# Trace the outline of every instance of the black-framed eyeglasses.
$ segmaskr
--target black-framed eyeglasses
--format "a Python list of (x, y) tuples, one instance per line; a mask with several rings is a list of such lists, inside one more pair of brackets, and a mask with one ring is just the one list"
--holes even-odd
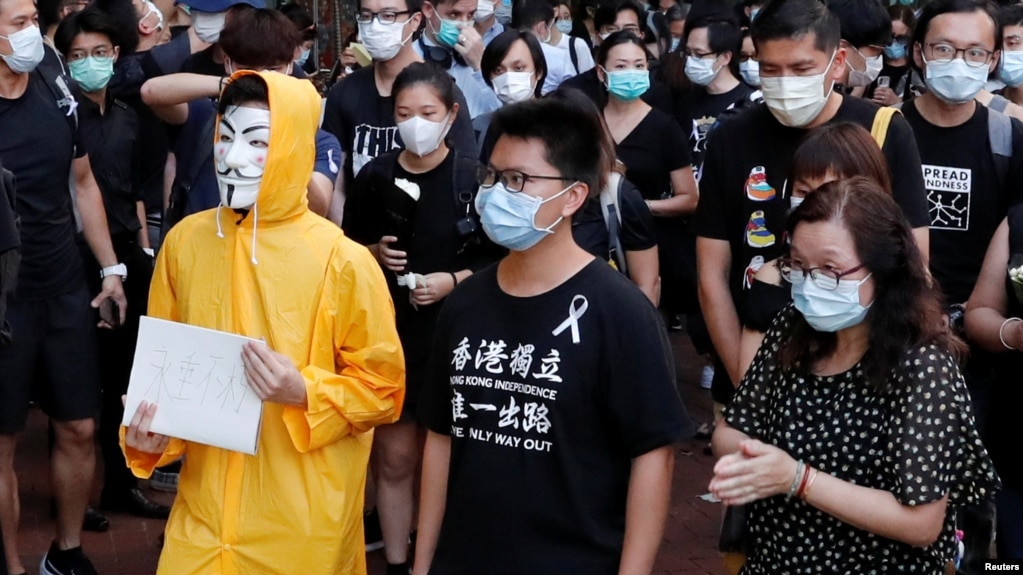
[(823, 268), (812, 268), (808, 269), (796, 263), (790, 258), (783, 257), (778, 259), (780, 276), (793, 285), (802, 284), (808, 275), (814, 284), (824, 290), (833, 291), (837, 289), (841, 279), (864, 268), (866, 264), (861, 264), (853, 268), (843, 271), (839, 271)]
[(411, 10), (395, 11), (386, 10), (388, 11), (373, 12), (364, 10), (357, 13), (355, 18), (357, 23), (368, 24), (375, 18), (379, 23), (387, 25), (394, 24), (397, 20), (398, 16), (410, 14)]
[(928, 43), (927, 47), (930, 53), (930, 61), (941, 63), (947, 63), (953, 61), (962, 52), (965, 63), (971, 67), (980, 67), (988, 64), (994, 52), (983, 48), (975, 47), (963, 49), (958, 49), (948, 43)]
[(684, 51), (687, 58), (692, 58), (703, 59), (709, 56), (717, 56), (716, 52), (699, 52), (692, 50), (687, 49)]
[(506, 170), (497, 170), (491, 166), (487, 165), (480, 165), (477, 170), (477, 175), (481, 186), (485, 188), (489, 188), (500, 182), (508, 191), (516, 193), (521, 192), (528, 181), (533, 180), (544, 180), (577, 181), (575, 178), (571, 178), (560, 176), (547, 176), (528, 174), (522, 171), (510, 169)]

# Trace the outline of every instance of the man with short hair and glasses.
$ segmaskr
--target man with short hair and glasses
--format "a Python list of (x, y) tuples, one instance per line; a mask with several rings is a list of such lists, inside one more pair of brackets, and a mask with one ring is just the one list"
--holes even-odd
[[(338, 225), (342, 225), (345, 191), (350, 188), (356, 174), (372, 159), (383, 153), (403, 146), (394, 119), (394, 101), (391, 91), (396, 76), (411, 63), (424, 61), (421, 53), (414, 49), (415, 37), (423, 22), (422, 0), (362, 0), (356, 15), (360, 39), (373, 61), (373, 65), (356, 70), (334, 86), (327, 95), (323, 118), (323, 129), (337, 137), (342, 149), (343, 171), (337, 179), (328, 217)], [(464, 96), (456, 85), (456, 99), (459, 104), (459, 111), (447, 137), (451, 147), (467, 155), (474, 155), (476, 147), (475, 137)]]
[(495, 114), (492, 125), (500, 134), (481, 179), (476, 205), (486, 235), (511, 252), (504, 259), (461, 282), (449, 296), (438, 320), (430, 370), (420, 398), (419, 417), (428, 431), (424, 455), (414, 575), (525, 573), (532, 575), (650, 573), (666, 519), (673, 464), (672, 443), (684, 437), (691, 427), (675, 387), (671, 351), (656, 308), (626, 277), (575, 244), (571, 220), (603, 184), (602, 126), (598, 117), (563, 100), (547, 98), (504, 107)]
[[(998, 69), (1003, 37), (994, 6), (984, 0), (938, 0), (925, 6), (914, 33), (913, 60), (922, 71), (929, 92), (903, 105), (902, 110), (913, 131), (919, 148), (930, 211), (931, 272), (951, 304), (965, 304), (975, 286), (988, 245), (995, 231), (1008, 212), (1008, 208), (1023, 199), (1018, 183), (1023, 180), (1023, 124), (975, 101), (991, 73)], [(988, 398), (994, 384), (992, 370), (997, 358), (975, 345), (971, 345), (970, 358), (963, 369), (979, 429), (984, 430), (988, 408)], [(980, 572), (990, 544), (990, 512), (969, 508), (962, 515), (967, 551), (962, 570), (969, 574)], [(951, 324), (962, 332), (962, 309), (950, 309)]]

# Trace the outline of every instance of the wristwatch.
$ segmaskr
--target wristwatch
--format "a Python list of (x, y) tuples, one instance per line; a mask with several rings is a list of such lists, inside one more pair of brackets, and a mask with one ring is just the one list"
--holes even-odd
[(100, 272), (101, 279), (114, 275), (117, 275), (121, 277), (122, 281), (126, 281), (128, 273), (126, 265), (122, 263), (119, 263), (115, 265), (103, 268)]

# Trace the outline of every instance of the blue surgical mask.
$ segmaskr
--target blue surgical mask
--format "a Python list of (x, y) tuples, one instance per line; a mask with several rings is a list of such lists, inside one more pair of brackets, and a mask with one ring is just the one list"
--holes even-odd
[(949, 62), (930, 62), (924, 59), (925, 67), (925, 83), (932, 93), (942, 101), (953, 104), (960, 104), (972, 100), (984, 87), (988, 78), (988, 65), (976, 67), (969, 66), (962, 58), (956, 58)]
[(1002, 55), (999, 73), (999, 78), (1009, 87), (1015, 88), (1023, 84), (1023, 51), (1004, 51)]
[(609, 71), (605, 70), (607, 87), (609, 93), (621, 100), (626, 102), (636, 100), (646, 92), (650, 86), (649, 72), (644, 69), (626, 69)]
[(752, 23), (757, 17), (761, 9), (762, 8), (753, 8), (751, 9), (750, 18), (750, 22)]
[(839, 280), (836, 290), (827, 290), (820, 287), (807, 276), (802, 282), (792, 284), (791, 291), (794, 305), (813, 329), (820, 332), (835, 332), (855, 326), (863, 321), (870, 307), (861, 305), (859, 299), (859, 287), (871, 276), (869, 275), (861, 280)]
[(295, 64), (299, 67), (304, 66), (310, 56), (311, 50), (307, 49), (302, 49), (301, 54), (297, 60), (295, 60)]
[(677, 51), (680, 44), (680, 42), (681, 38), (677, 38), (673, 37), (671, 39), (669, 51), (671, 52), (675, 52)]
[(86, 92), (95, 92), (106, 87), (113, 74), (113, 67), (114, 61), (113, 57), (103, 58), (91, 56), (72, 61), (68, 65), (71, 76), (81, 87)]
[(570, 20), (558, 20), (555, 24), (556, 28), (563, 34), (570, 34), (572, 30), (573, 26), (573, 22), (569, 19)]
[(755, 87), (759, 87), (761, 83), (759, 72), (759, 62), (755, 60), (751, 59), (744, 62), (740, 62), (739, 67), (742, 78), (749, 86)]
[(457, 44), (462, 28), (470, 24), (447, 19), (441, 19), (440, 27), (436, 34), (437, 41), (450, 48), (454, 48)]
[(525, 251), (534, 246), (545, 237), (553, 232), (553, 228), (564, 219), (560, 217), (547, 228), (537, 228), (535, 222), (535, 216), (542, 205), (564, 194), (579, 182), (574, 182), (556, 194), (545, 200), (521, 192), (515, 193), (508, 191), (502, 183), (498, 182), (489, 188), (480, 187), (475, 202), (475, 207), (481, 218), (482, 227), (489, 238), (495, 243), (513, 251)]
[(901, 60), (907, 56), (907, 47), (905, 43), (898, 41), (894, 41), (884, 48), (884, 55), (890, 60)]

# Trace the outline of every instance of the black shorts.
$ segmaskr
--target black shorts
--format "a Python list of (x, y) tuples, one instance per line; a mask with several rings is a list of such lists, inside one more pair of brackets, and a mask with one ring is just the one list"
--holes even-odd
[(0, 434), (14, 434), (24, 430), (30, 401), (36, 401), (47, 415), (58, 421), (74, 421), (98, 416), (101, 398), (96, 340), (97, 312), (91, 307), (88, 289), (84, 286), (68, 293), (39, 301), (11, 301), (7, 312), (13, 335), (13, 342), (9, 347), (0, 349)]

